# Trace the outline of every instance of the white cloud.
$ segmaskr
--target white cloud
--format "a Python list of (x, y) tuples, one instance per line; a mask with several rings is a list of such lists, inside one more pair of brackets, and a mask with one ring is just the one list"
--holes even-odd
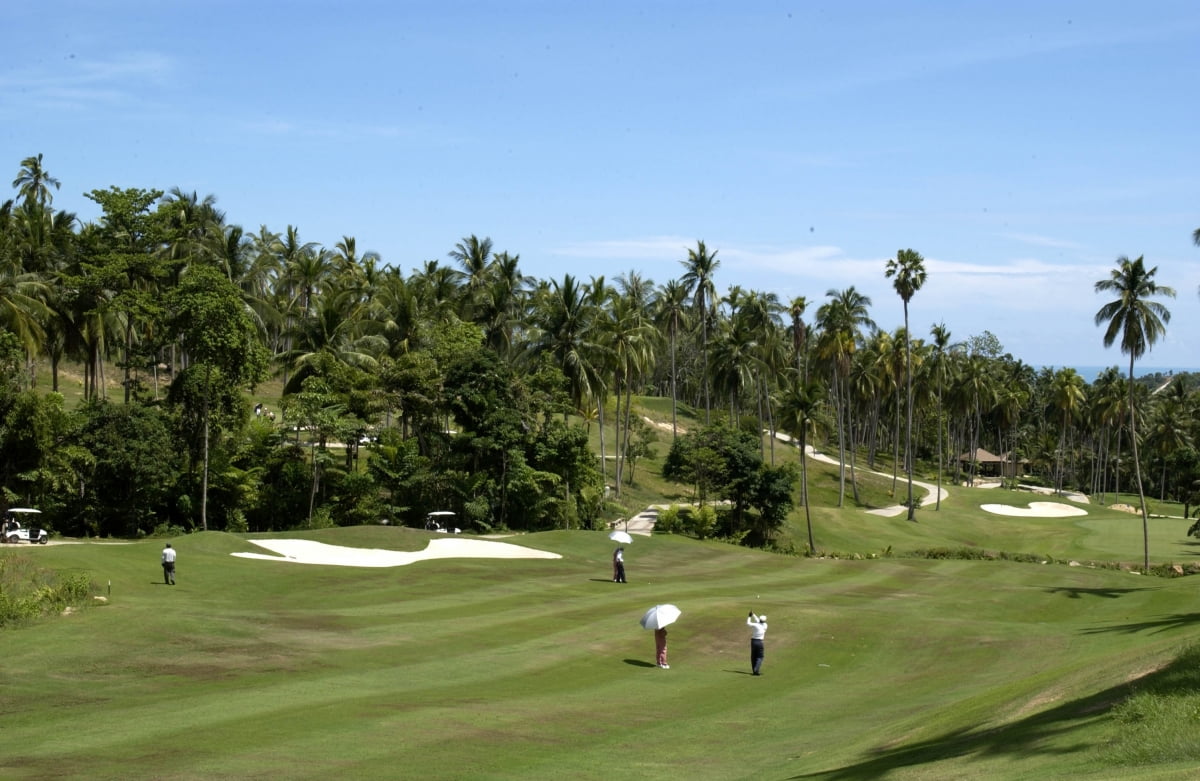
[(998, 234), (1003, 238), (1036, 246), (1060, 249), (1082, 249), (1082, 246), (1076, 242), (1032, 234), (1014, 233)]
[(154, 52), (130, 52), (102, 59), (67, 58), (60, 67), (29, 67), (13, 70), (0, 76), (0, 93), (8, 96), (0, 101), (6, 103), (19, 96), (22, 102), (38, 108), (82, 109), (95, 105), (117, 105), (134, 101), (147, 86), (161, 87), (171, 82), (175, 71), (175, 61), (167, 55)]

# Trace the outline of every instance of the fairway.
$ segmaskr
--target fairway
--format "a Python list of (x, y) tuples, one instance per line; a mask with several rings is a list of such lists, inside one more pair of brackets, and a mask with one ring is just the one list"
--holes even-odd
[[(178, 586), (160, 586), (157, 540), (125, 545), (67, 545), (9, 551), (57, 569), (84, 569), (111, 595), (109, 604), (5, 633), (0, 777), (9, 778), (680, 778), (1007, 778), (1138, 777), (1135, 769), (1105, 769), (1097, 753), (1114, 730), (1105, 713), (1133, 679), (1151, 673), (1196, 635), (1193, 583), (1101, 569), (995, 561), (819, 560), (788, 557), (666, 535), (638, 539), (627, 550), (628, 584), (611, 583), (611, 542), (600, 532), (549, 532), (505, 540), (561, 559), (440, 559), (396, 567), (296, 566), (232, 556), (262, 550), (239, 536), (211, 532), (179, 538)], [(421, 551), (432, 535), (404, 529), (361, 527), (286, 536), (354, 548)], [(669, 634), (670, 671), (653, 666), (653, 637), (637, 625), (647, 607), (671, 601), (684, 612)], [(747, 610), (771, 615), (763, 677), (749, 676)]]

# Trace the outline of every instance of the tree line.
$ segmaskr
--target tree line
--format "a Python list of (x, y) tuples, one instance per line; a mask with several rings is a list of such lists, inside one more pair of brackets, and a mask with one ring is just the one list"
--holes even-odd
[[(1036, 369), (1009, 355), (989, 331), (957, 341), (943, 322), (921, 335), (908, 328), (927, 274), (921, 253), (904, 248), (881, 269), (903, 303), (904, 323), (888, 330), (873, 322), (870, 299), (852, 286), (783, 301), (772, 291), (717, 287), (719, 252), (701, 241), (681, 252), (679, 277), (658, 284), (634, 270), (608, 277), (536, 279), (521, 272), (520, 257), (472, 234), (457, 242), (444, 260), (424, 260), (406, 273), (345, 235), (331, 247), (303, 239), (297, 226), (249, 232), (228, 220), (211, 195), (137, 188), (89, 191), (102, 216), (89, 223), (52, 206), (60, 185), (37, 155), (21, 161), (12, 198), (0, 206), (0, 482), (4, 503), (37, 503), (64, 533), (134, 535), (161, 527), (269, 530), (304, 524), (418, 521), (430, 509), (453, 509), (470, 528), (569, 528), (594, 524), (621, 495), (655, 436), (638, 413), (639, 396), (670, 398), (672, 443), (681, 439), (680, 405), (709, 429), (782, 432), (840, 453), (838, 504), (858, 500), (857, 467), (889, 463), (914, 521), (913, 470), (941, 479), (971, 479), (980, 448), (1025, 466), (1033, 480), (1104, 497), (1142, 484), (1162, 497), (1198, 502), (1197, 406), (1189, 376), (1158, 384), (1134, 381), (1134, 363), (1164, 332), (1170, 313), (1155, 297), (1172, 294), (1139, 259), (1122, 258), (1096, 289), (1116, 297), (1095, 316), (1106, 344), (1117, 344), (1129, 359), (1128, 372), (1111, 369), (1089, 384), (1072, 369)], [(65, 366), (81, 367), (85, 401), (74, 410), (36, 384), (40, 368), (54, 392)], [(253, 414), (252, 390), (270, 377), (284, 388), (279, 421)], [(778, 524), (781, 474), (766, 473), (771, 495), (758, 514)], [(777, 439), (755, 437), (762, 464), (775, 468)], [(593, 425), (599, 432), (599, 459), (588, 446)], [(798, 503), (807, 509), (807, 484), (802, 475)]]

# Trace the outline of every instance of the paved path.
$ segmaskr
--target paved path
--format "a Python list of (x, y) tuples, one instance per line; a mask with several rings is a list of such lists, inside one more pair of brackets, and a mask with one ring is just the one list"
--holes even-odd
[[(925, 506), (934, 503), (937, 499), (937, 493), (938, 489), (936, 485), (914, 480), (913, 485), (927, 492), (926, 496), (922, 497), (919, 502), (919, 506)], [(907, 508), (903, 505), (895, 505), (887, 507), (865, 511), (874, 515), (892, 517), (905, 513)], [(839, 465), (838, 460), (817, 452), (811, 445), (805, 445), (806, 453), (815, 460), (834, 465)], [(795, 444), (793, 438), (778, 431), (775, 437), (790, 444)], [(871, 470), (860, 470), (891, 478), (892, 474)], [(945, 499), (950, 495), (943, 487), (940, 491), (940, 499)]]
[[(621, 519), (610, 524), (611, 529), (627, 530), (630, 534), (648, 535), (652, 534), (659, 511), (666, 509), (669, 505), (659, 504), (650, 506), (628, 520)], [(937, 498), (937, 486), (927, 483), (914, 480), (913, 484), (928, 493), (920, 499), (919, 506), (924, 506), (934, 503)], [(895, 505), (866, 511), (867, 513), (881, 516), (892, 517), (905, 513), (907, 508), (903, 505)], [(820, 453), (811, 445), (805, 445), (806, 454), (815, 460), (835, 465), (839, 463), (836, 459)], [(776, 432), (776, 439), (789, 444), (795, 444), (794, 438), (781, 432)], [(945, 500), (950, 494), (942, 487), (940, 496)], [(874, 471), (874, 474), (891, 477), (888, 473)]]

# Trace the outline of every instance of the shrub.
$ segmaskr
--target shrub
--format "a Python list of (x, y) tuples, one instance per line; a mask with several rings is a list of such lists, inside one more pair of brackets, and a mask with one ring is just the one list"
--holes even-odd
[(681, 532), (683, 518), (679, 506), (673, 504), (667, 508), (659, 511), (655, 522), (654, 529), (657, 532), (669, 533), (671, 534)]
[(332, 528), (335, 524), (329, 506), (322, 505), (314, 509), (313, 513), (310, 519), (304, 524), (303, 528), (310, 529), (319, 529)]
[(687, 519), (687, 531), (698, 539), (702, 540), (711, 536), (717, 527), (717, 513), (711, 505), (704, 505), (690, 513)]

